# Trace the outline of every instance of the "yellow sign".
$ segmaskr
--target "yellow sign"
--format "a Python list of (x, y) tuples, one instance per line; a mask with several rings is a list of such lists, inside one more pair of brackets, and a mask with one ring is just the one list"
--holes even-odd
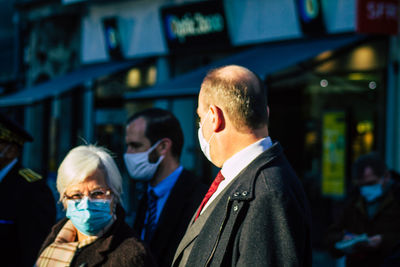
[(323, 116), (322, 135), (323, 140), (322, 155), (322, 194), (328, 196), (343, 197), (345, 193), (346, 162), (346, 127), (345, 112), (341, 111), (334, 112), (325, 112)]

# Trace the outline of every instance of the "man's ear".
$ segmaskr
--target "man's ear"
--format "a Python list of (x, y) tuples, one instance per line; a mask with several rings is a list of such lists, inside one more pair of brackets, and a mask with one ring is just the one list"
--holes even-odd
[(210, 105), (211, 114), (210, 114), (212, 117), (211, 124), (212, 122), (212, 128), (213, 132), (219, 132), (221, 131), (225, 128), (226, 118), (225, 119), (226, 114), (224, 114), (223, 110), (217, 106), (215, 105)]
[(157, 150), (160, 155), (166, 155), (166, 153), (172, 149), (172, 140), (169, 138), (163, 138), (160, 144), (157, 148)]
[(149, 155), (149, 161), (150, 163), (154, 163), (157, 162), (157, 161), (160, 156), (164, 156), (168, 154), (166, 153), (171, 153), (172, 145), (172, 140), (168, 138), (163, 138), (160, 143)]

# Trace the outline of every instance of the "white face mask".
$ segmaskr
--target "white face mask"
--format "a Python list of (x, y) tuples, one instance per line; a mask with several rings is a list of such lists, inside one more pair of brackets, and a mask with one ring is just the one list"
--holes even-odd
[(160, 156), (156, 163), (149, 163), (149, 154), (155, 149), (158, 144), (160, 144), (161, 140), (154, 144), (151, 148), (144, 152), (136, 153), (125, 153), (124, 158), (125, 164), (130, 175), (132, 179), (140, 181), (148, 181), (152, 179), (158, 167), (162, 160), (163, 160), (164, 156)]
[(210, 110), (209, 110), (206, 115), (202, 126), (200, 123), (200, 126), (198, 130), (198, 137), (201, 149), (206, 158), (211, 162), (212, 162), (210, 154), (210, 142), (215, 133), (215, 132), (213, 133), (208, 142), (205, 139), (202, 132), (202, 127), (204, 124), (209, 114)]

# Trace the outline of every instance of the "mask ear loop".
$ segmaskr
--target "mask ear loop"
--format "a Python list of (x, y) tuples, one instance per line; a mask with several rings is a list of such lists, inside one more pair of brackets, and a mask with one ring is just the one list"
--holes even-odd
[(116, 220), (117, 218), (116, 212), (117, 204), (117, 200), (114, 194), (112, 194), (112, 196), (111, 201), (113, 202), (112, 213), (113, 220)]
[(116, 209), (118, 204), (117, 198), (113, 192), (111, 190), (111, 197), (110, 201), (113, 203), (111, 209), (110, 207), (112, 214), (112, 220), (114, 223), (117, 219)]
[(162, 142), (162, 138), (161, 140), (158, 140), (148, 151), (149, 154), (155, 150), (158, 145)]
[(200, 123), (200, 128), (202, 128), (205, 122), (205, 121), (207, 118), (211, 110), (209, 109), (204, 119), (203, 123), (202, 125), (200, 121), (199, 125)]
[(148, 159), (147, 159), (150, 164), (159, 164), (159, 162), (161, 162), (163, 160), (164, 156), (162, 155), (160, 155), (156, 163), (150, 163), (149, 157), (150, 153), (152, 153), (156, 148), (162, 141), (164, 139), (161, 139), (159, 140), (149, 149), (147, 153), (148, 153), (147, 155)]
[[(205, 121), (207, 118), (211, 110), (209, 109), (205, 117), (203, 124), (200, 125), (200, 128), (202, 128), (204, 123), (205, 123)], [(213, 133), (209, 139), (207, 143), (210, 144), (210, 142), (215, 133), (214, 131)]]

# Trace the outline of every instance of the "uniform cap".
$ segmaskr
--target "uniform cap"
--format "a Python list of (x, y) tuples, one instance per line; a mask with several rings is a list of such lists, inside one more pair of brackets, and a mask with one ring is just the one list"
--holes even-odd
[(31, 142), (33, 141), (33, 137), (17, 122), (1, 113), (0, 114), (0, 140), (13, 143), (18, 143), (16, 144), (22, 145), (26, 142)]

